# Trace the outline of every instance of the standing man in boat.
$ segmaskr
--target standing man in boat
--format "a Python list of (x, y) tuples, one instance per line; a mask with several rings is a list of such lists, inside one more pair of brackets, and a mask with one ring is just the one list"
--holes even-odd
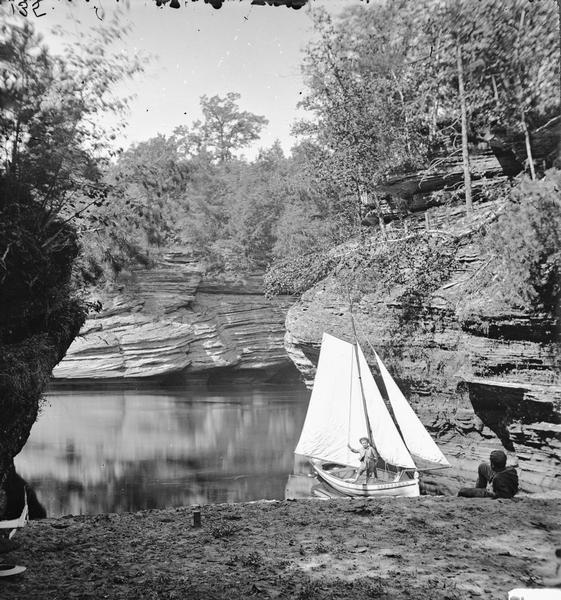
[(359, 449), (354, 449), (348, 443), (348, 448), (354, 453), (358, 453), (361, 464), (358, 470), (355, 478), (352, 482), (357, 482), (360, 476), (364, 473), (366, 473), (366, 483), (372, 475), (377, 480), (377, 471), (376, 467), (378, 460), (378, 455), (367, 437), (360, 438), (361, 448)]

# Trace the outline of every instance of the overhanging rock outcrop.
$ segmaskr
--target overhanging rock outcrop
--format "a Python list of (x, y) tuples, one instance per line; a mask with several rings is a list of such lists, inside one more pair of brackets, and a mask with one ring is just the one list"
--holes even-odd
[[(420, 213), (432, 208), (451, 204), (454, 197), (461, 192), (463, 181), (463, 164), (461, 158), (440, 158), (425, 169), (414, 172), (409, 172), (389, 177), (383, 182), (376, 185), (372, 199), (366, 198), (363, 202), (364, 219), (366, 223), (375, 225), (380, 214), (386, 223), (398, 219), (402, 219), (414, 213)], [(491, 151), (471, 157), (471, 175), (474, 195), (478, 195), (480, 191), (491, 182), (496, 183), (505, 178), (503, 167)]]
[(77, 383), (91, 381), (123, 382), (156, 378), (160, 380), (183, 378), (187, 380), (207, 379), (211, 375), (227, 374), (268, 379), (294, 369), (283, 347), (284, 321), (290, 301), (287, 297), (268, 300), (263, 296), (261, 275), (254, 275), (239, 279), (208, 279), (199, 264), (180, 252), (168, 252), (154, 269), (136, 271), (119, 293), (99, 295), (104, 309), (89, 318), (64, 359), (52, 372), (56, 381)]
[[(373, 225), (377, 224), (380, 217), (387, 223), (414, 213), (424, 212), (433, 207), (449, 205), (455, 197), (463, 197), (463, 163), (460, 157), (436, 157), (428, 167), (417, 171), (393, 175), (376, 185), (372, 197), (365, 196), (363, 203), (364, 222)], [(484, 149), (471, 148), (470, 157), (470, 167), (473, 197), (478, 198), (485, 194), (490, 185), (495, 185), (502, 180), (514, 177), (524, 171), (528, 158), (524, 136), (520, 131), (512, 131), (505, 129), (488, 131), (479, 140)], [(536, 168), (543, 172), (559, 161), (559, 145), (561, 137), (561, 117), (556, 117), (530, 132), (532, 155)]]
[(467, 392), (475, 413), (496, 435), (507, 450), (515, 454), (524, 472), (527, 482), (538, 488), (542, 486), (561, 488), (561, 473), (559, 469), (559, 460), (561, 456), (561, 385), (539, 385), (528, 383), (518, 383), (489, 379), (473, 378), (466, 380)]

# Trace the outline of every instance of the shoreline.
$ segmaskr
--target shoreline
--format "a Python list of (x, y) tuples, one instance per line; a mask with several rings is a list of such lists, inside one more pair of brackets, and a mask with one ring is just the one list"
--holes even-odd
[(362, 599), (371, 598), (429, 598), (433, 599), (506, 598), (508, 590), (519, 587), (543, 587), (550, 584), (556, 569), (555, 550), (561, 546), (561, 498), (518, 497), (512, 500), (467, 499), (448, 496), (409, 498), (258, 501), (240, 504), (202, 505), (200, 527), (193, 527), (194, 506), (160, 510), (52, 518), (31, 522), (13, 538), (20, 547), (1, 556), (2, 562), (27, 566), (25, 573), (0, 581), (0, 598), (66, 600), (70, 598), (153, 599), (226, 600), (232, 598)]

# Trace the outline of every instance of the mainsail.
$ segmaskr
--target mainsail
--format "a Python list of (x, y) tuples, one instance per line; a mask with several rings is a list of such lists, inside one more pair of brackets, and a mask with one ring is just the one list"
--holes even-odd
[(375, 354), (392, 408), (397, 422), (404, 440), (410, 453), (425, 460), (444, 466), (450, 466), (450, 464), (421, 422), (413, 410), (381, 360), (376, 351)]
[[(294, 453), (354, 467), (359, 466), (358, 455), (353, 453), (347, 448), (347, 443), (357, 448), (359, 438), (367, 435), (367, 425), (362, 396), (364, 390), (369, 419), (376, 448), (383, 459), (388, 463), (406, 468), (416, 468), (414, 463), (387, 409), (362, 352), (359, 347), (355, 353), (354, 345), (324, 333), (314, 385), (303, 429)], [(362, 389), (358, 370), (357, 353), (359, 358)]]
[(359, 359), (362, 377), (362, 386), (367, 405), (368, 414), (374, 443), (379, 454), (387, 463), (404, 468), (415, 469), (415, 464), (386, 406), (366, 360), (359, 345), (358, 348)]

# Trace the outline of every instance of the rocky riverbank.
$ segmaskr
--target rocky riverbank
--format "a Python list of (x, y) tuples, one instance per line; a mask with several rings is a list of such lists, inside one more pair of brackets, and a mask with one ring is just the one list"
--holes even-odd
[(400, 499), (261, 502), (248, 504), (202, 506), (201, 527), (193, 527), (193, 507), (117, 515), (75, 516), (33, 522), (18, 534), (19, 548), (1, 557), (6, 561), (27, 566), (26, 573), (0, 582), (0, 597), (15, 600), (56, 600), (109, 598), (113, 600), (152, 599), (228, 600), (233, 599), (337, 599), (398, 598), (444, 600), (466, 600), (472, 598), (506, 598), (508, 590), (519, 587), (542, 587), (555, 584), (555, 549), (561, 545), (561, 500), (520, 498), (513, 500), (473, 500), (448, 497), (423, 497), (412, 499)]

